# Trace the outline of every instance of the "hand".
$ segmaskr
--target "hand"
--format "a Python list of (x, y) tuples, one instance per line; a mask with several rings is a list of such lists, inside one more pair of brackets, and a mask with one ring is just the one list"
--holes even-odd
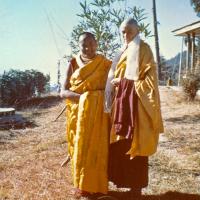
[(120, 82), (121, 79), (119, 78), (115, 78), (111, 80), (111, 82), (114, 86), (118, 86)]
[(80, 95), (81, 94), (68, 90), (70, 89), (65, 89), (67, 90), (61, 90), (60, 96), (63, 98), (66, 98), (73, 101), (79, 101)]

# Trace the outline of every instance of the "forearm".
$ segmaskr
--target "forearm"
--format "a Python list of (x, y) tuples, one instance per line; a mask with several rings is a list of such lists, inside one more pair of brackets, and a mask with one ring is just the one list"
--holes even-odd
[(66, 98), (72, 100), (78, 100), (80, 98), (80, 94), (77, 93), (69, 90), (61, 90), (60, 96), (63, 98)]

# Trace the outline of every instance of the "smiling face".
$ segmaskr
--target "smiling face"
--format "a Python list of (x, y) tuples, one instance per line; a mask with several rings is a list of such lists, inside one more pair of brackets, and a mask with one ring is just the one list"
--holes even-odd
[(90, 59), (94, 57), (96, 54), (97, 47), (97, 43), (93, 36), (92, 36), (88, 34), (84, 34), (79, 37), (79, 46), (80, 52), (82, 57)]
[(133, 24), (123, 23), (122, 22), (121, 28), (120, 26), (121, 31), (124, 41), (124, 43), (129, 44), (139, 32), (139, 30), (137, 26)]

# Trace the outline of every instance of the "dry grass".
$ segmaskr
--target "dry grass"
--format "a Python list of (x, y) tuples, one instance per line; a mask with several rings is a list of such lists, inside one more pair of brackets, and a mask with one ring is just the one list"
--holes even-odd
[[(35, 122), (36, 127), (22, 130), (0, 131), (0, 199), (39, 200), (76, 200), (69, 194), (72, 187), (70, 169), (70, 164), (66, 167), (60, 167), (60, 165), (67, 155), (67, 145), (65, 141), (65, 118), (64, 114), (57, 122), (52, 122), (55, 117), (61, 109), (65, 102), (58, 102), (54, 107), (33, 109), (20, 112)], [(200, 200), (200, 104), (199, 100), (192, 104), (184, 102), (180, 93), (164, 87), (161, 90), (161, 96), (163, 116), (165, 125), (165, 134), (162, 134), (158, 150), (156, 154), (150, 158), (149, 186), (143, 190), (143, 199), (148, 200)], [(112, 185), (110, 185), (110, 191), (109, 195), (116, 199), (125, 200), (131, 199), (126, 197), (128, 193), (124, 190), (117, 189)], [(102, 199), (112, 199), (107, 197)]]

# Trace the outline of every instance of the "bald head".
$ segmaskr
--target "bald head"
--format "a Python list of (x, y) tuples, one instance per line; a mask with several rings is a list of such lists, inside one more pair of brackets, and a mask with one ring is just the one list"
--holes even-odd
[(120, 28), (122, 34), (124, 39), (124, 42), (128, 44), (129, 43), (130, 43), (139, 32), (139, 28), (138, 24), (136, 20), (132, 18), (127, 18), (129, 19), (124, 20), (121, 25)]

